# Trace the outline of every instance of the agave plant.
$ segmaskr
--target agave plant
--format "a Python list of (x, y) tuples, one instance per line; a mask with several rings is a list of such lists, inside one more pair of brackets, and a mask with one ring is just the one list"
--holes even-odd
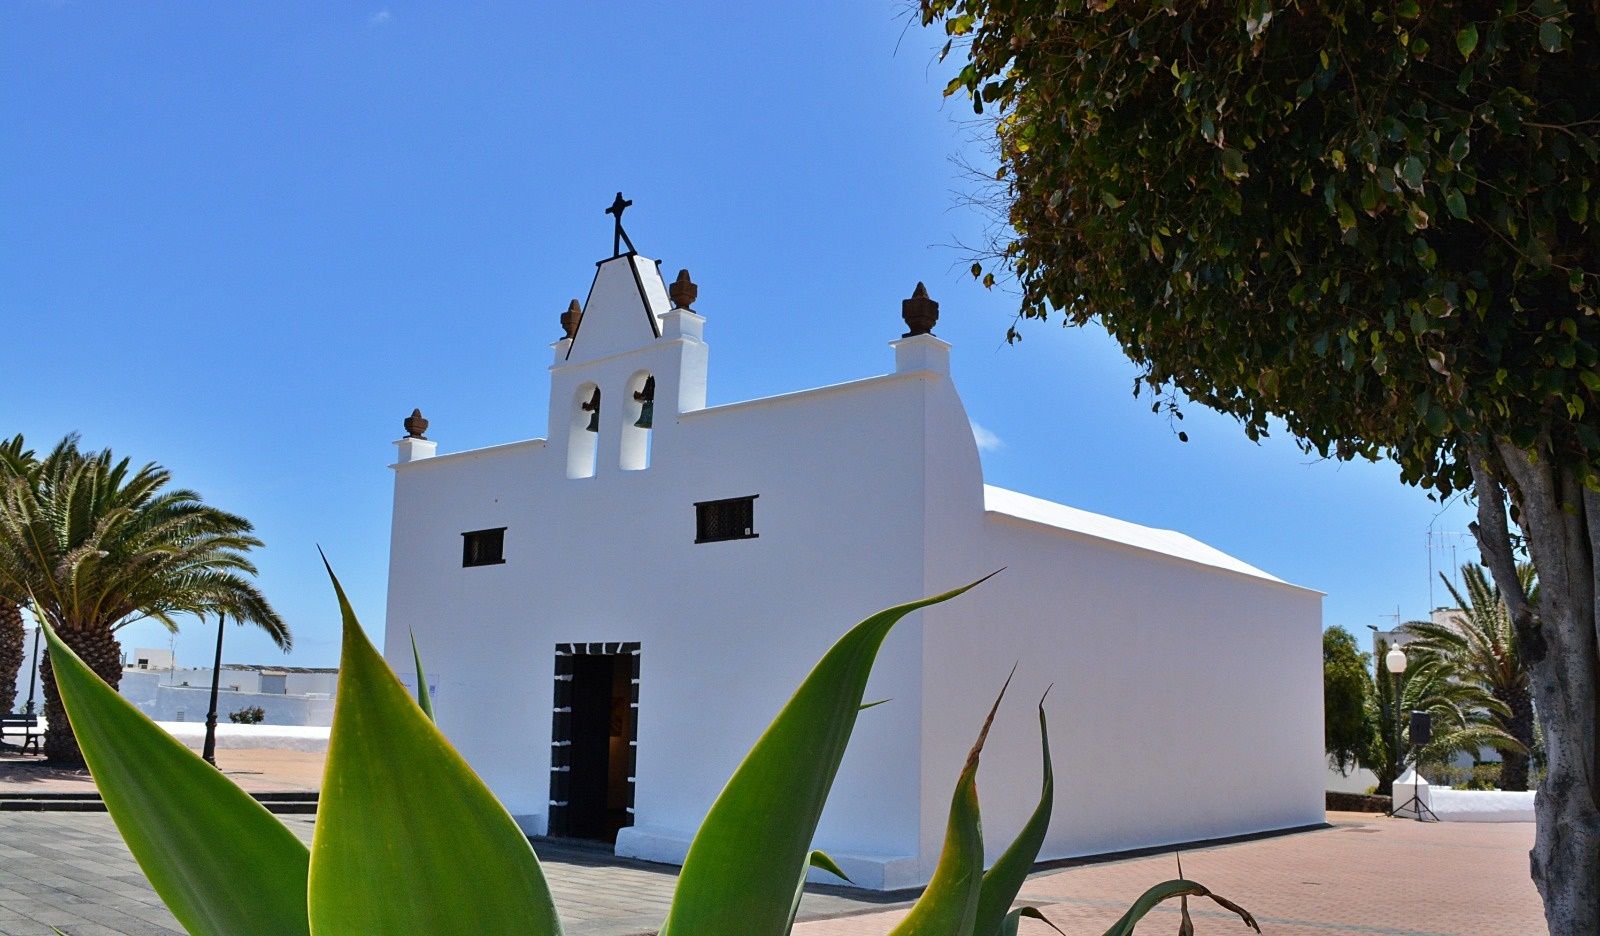
[[(562, 925), (534, 849), (507, 812), (433, 724), (429, 699), (413, 699), (365, 635), (336, 577), (332, 580), (343, 618), (341, 677), (316, 828), (309, 849), (263, 807), (111, 690), (52, 632), (47, 631), (66, 708), (107, 808), (151, 884), (181, 924), (195, 936), (349, 936), (357, 934), (562, 934)], [(736, 770), (698, 830), (682, 868), (661, 936), (782, 936), (792, 929), (809, 867), (841, 873), (833, 861), (810, 845), (858, 714), (870, 669), (887, 634), (908, 613), (961, 595), (970, 586), (879, 612), (848, 631), (821, 659)], [(1011, 907), (1044, 839), (1054, 794), (1044, 709), (1038, 711), (1045, 758), (1040, 802), (1019, 836), (986, 874), (976, 784), (979, 759), (998, 699), (956, 783), (945, 845), (931, 882), (893, 936), (998, 936), (1016, 933), (1021, 916), (1042, 917), (1036, 909)], [(1186, 898), (1208, 896), (1255, 928), (1251, 915), (1192, 881), (1178, 879), (1156, 886), (1139, 898), (1105, 936), (1129, 936), (1138, 921), (1164, 899), (1182, 898), (1185, 931), (1191, 931)]]

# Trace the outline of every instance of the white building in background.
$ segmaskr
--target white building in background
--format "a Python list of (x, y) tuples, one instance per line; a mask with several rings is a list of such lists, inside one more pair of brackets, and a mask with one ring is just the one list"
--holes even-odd
[[(231, 713), (258, 707), (263, 710), (263, 725), (331, 726), (338, 671), (334, 668), (312, 668), (247, 664), (224, 664), (220, 673), (218, 704), (219, 721), (227, 724)], [(120, 687), (121, 694), (154, 720), (165, 722), (204, 722), (208, 714), (212, 667), (178, 667), (172, 653), (166, 649), (136, 648), (124, 667)]]
[[(893, 631), (874, 669), (867, 698), (890, 700), (862, 714), (816, 838), (863, 887), (893, 888), (925, 882), (939, 856), (950, 792), (991, 701), (1015, 664), (1019, 670), (990, 737), (979, 781), (991, 858), (1020, 827), (1038, 798), (1039, 742), (1034, 706), (1048, 685), (1058, 802), (1042, 858), (1095, 854), (1296, 827), (1324, 821), (1319, 592), (1290, 584), (1180, 533), (1136, 525), (985, 484), (971, 427), (949, 372), (949, 345), (931, 333), (938, 308), (921, 289), (902, 306), (910, 331), (892, 342), (892, 373), (763, 399), (708, 406), (705, 325), (686, 271), (670, 287), (633, 247), (599, 263), (586, 302), (569, 308), (553, 356), (547, 437), (442, 455), (416, 412), (397, 447), (385, 652), (397, 673), (411, 673), (413, 633), (434, 687), (438, 723), (530, 833), (613, 839), (617, 853), (676, 863), (724, 781), (813, 664), (854, 622), (879, 609), (1006, 570), (965, 597), (911, 616)], [(824, 340), (772, 310), (796, 342)], [(1129, 483), (1160, 485), (1156, 471)]]

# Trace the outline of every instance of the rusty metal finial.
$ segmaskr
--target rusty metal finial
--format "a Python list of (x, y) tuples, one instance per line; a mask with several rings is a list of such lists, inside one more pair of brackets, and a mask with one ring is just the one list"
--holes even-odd
[(560, 317), (560, 323), (567, 339), (573, 339), (577, 332), (583, 313), (578, 299), (572, 299), (567, 309)]
[(932, 334), (932, 330), (938, 320), (939, 312), (939, 304), (930, 298), (924, 284), (919, 282), (910, 298), (902, 301), (902, 316), (910, 330), (903, 337), (925, 334)]
[(634, 246), (622, 226), (622, 217), (625, 210), (633, 204), (632, 200), (625, 199), (620, 191), (616, 193), (615, 201), (604, 213), (615, 216), (613, 258), (622, 255), (620, 248), (622, 243), (626, 243), (629, 249), (627, 253), (632, 254), (636, 253)]
[(414, 408), (412, 414), (404, 420), (403, 424), (409, 438), (426, 440), (425, 433), (429, 426), (429, 422), (422, 414), (419, 408)]
[(676, 279), (669, 288), (669, 295), (674, 308), (690, 310), (693, 302), (697, 300), (698, 290), (697, 285), (691, 281), (689, 271), (681, 268)]

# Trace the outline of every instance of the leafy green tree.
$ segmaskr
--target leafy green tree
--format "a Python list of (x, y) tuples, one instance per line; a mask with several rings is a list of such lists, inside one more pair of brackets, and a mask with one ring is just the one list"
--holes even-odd
[[(21, 607), (26, 599), (26, 595), (12, 595), (0, 590), (0, 715), (15, 710), (18, 675), (26, 654), (25, 641), (26, 635)], [(32, 451), (27, 448), (21, 434), (0, 442), (0, 479), (26, 475), (36, 464)]]
[[(1394, 779), (1415, 763), (1442, 764), (1461, 752), (1475, 753), (1485, 746), (1516, 748), (1518, 743), (1497, 726), (1494, 720), (1507, 714), (1502, 705), (1480, 685), (1455, 679), (1453, 669), (1438, 657), (1416, 655), (1402, 674), (1390, 674), (1384, 666), (1375, 666), (1367, 709), (1372, 740), (1361, 762), (1379, 778), (1378, 794), (1391, 796)], [(1430, 742), (1414, 752), (1411, 746), (1409, 712), (1427, 711), (1432, 717), (1432, 736)], [(1381, 662), (1389, 649), (1387, 643), (1379, 639), (1375, 655)]]
[[(1056, 316), (1070, 324), (1101, 323), (1142, 371), (1141, 384), (1172, 408), (1185, 398), (1236, 416), (1252, 439), (1279, 425), (1322, 456), (1395, 459), (1403, 479), (1443, 495), (1470, 488), (1477, 501), (1476, 535), (1526, 657), (1549, 756), (1530, 867), (1553, 932), (1600, 932), (1600, 658), (1595, 556), (1600, 555), (1600, 230), (1600, 32), (1595, 5), (1555, 0), (1509, 0), (1496, 4), (1408, 0), (1272, 3), (1267, 0), (1065, 0), (919, 0), (924, 23), (941, 22), (964, 62), (949, 88), (995, 115), (1000, 240), (973, 273), (1016, 277), (1022, 322)], [(1537, 602), (1518, 583), (1513, 522), (1540, 577)]]
[(1343, 773), (1348, 773), (1364, 757), (1372, 735), (1368, 709), (1370, 677), (1365, 664), (1365, 657), (1352, 634), (1342, 627), (1334, 626), (1323, 632), (1323, 679), (1325, 750), (1330, 762)]
[[(1503, 705), (1504, 714), (1497, 710), (1493, 715), (1496, 725), (1518, 743), (1513, 747), (1501, 748), (1502, 762), (1499, 787), (1505, 790), (1527, 790), (1531, 753), (1536, 745), (1535, 716), (1527, 667), (1519, 648), (1509, 611), (1481, 565), (1469, 564), (1461, 566), (1464, 594), (1447, 577), (1440, 575), (1459, 610), (1448, 625), (1425, 621), (1409, 621), (1400, 629), (1414, 638), (1406, 650), (1439, 658), (1456, 679), (1479, 685)], [(1537, 602), (1537, 585), (1533, 567), (1525, 562), (1517, 567), (1521, 589)]]
[[(85, 453), (71, 435), (49, 452), (32, 472), (0, 479), (0, 595), (31, 595), (34, 614), (53, 626), (62, 640), (113, 688), (121, 682), (121, 649), (116, 634), (123, 626), (149, 618), (176, 630), (180, 616), (224, 613), (237, 622), (259, 625), (285, 651), (291, 647), (291, 635), (286, 625), (250, 579), (256, 570), (245, 554), (261, 545), (247, 520), (205, 504), (193, 490), (167, 490), (171, 474), (153, 463), (132, 471), (128, 459), (115, 460), (109, 450)], [(58, 695), (51, 663), (47, 655), (41, 672), (48, 723), (44, 749), (52, 762), (77, 767), (83, 758)]]

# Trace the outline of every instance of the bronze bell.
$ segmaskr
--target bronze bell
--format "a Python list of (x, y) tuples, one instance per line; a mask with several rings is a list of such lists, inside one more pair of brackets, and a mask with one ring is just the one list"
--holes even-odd
[(581, 405), (581, 409), (590, 413), (590, 418), (585, 427), (586, 431), (598, 433), (599, 429), (600, 391), (597, 387), (589, 400)]
[(919, 282), (916, 286), (911, 298), (902, 301), (902, 316), (910, 330), (902, 337), (909, 337), (922, 334), (932, 334), (932, 330), (938, 320), (939, 312), (939, 304), (930, 298), (924, 284)]
[(653, 376), (648, 376), (642, 389), (633, 393), (634, 399), (641, 403), (640, 415), (633, 425), (637, 428), (650, 429), (653, 425), (653, 406), (655, 390), (655, 380)]

